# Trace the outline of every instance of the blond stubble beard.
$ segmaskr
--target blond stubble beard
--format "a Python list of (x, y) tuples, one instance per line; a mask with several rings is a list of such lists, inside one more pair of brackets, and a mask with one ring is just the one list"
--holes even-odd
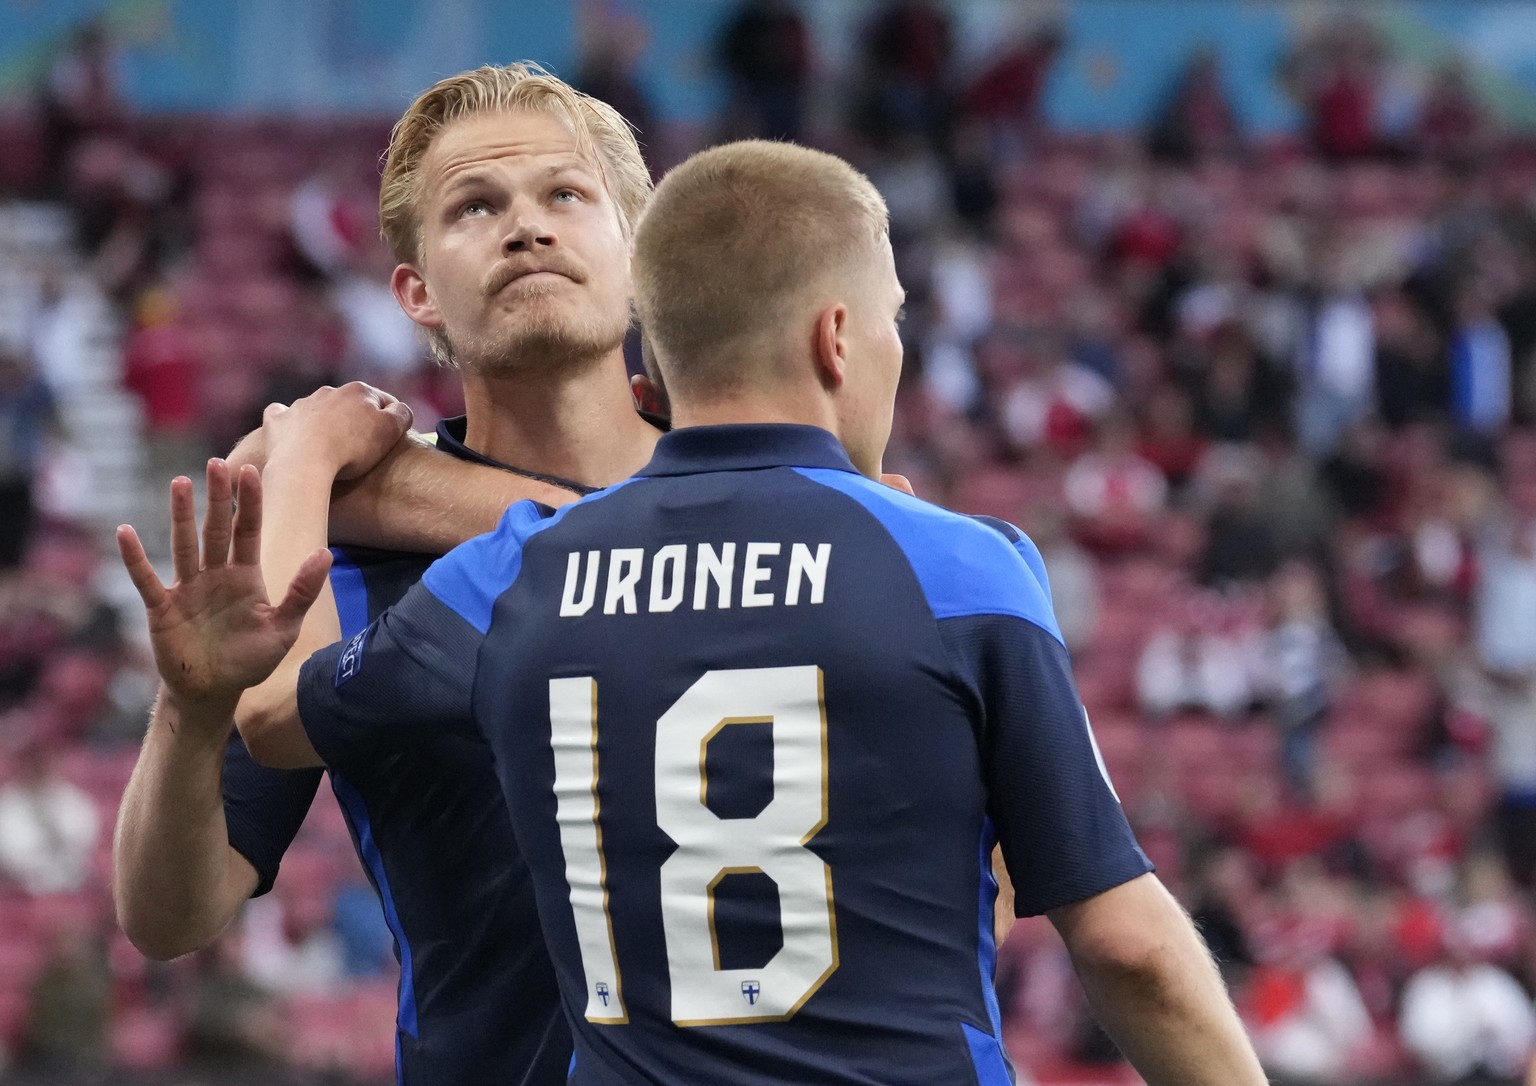
[(459, 339), (444, 327), (438, 334), (452, 365), (467, 373), (493, 378), (503, 378), (579, 371), (601, 361), (621, 346), (630, 324), (628, 311), (607, 321), (595, 316), (582, 320), (537, 304), (536, 297), (530, 297), (532, 311), (498, 330), (504, 334)]

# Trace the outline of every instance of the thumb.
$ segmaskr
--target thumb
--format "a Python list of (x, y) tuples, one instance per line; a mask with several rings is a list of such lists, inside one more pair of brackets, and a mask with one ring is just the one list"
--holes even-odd
[(887, 486), (915, 497), (915, 491), (910, 481), (903, 475), (891, 473), (886, 473), (881, 475), (880, 481)]
[(300, 623), (310, 607), (318, 597), (326, 582), (332, 559), (330, 551), (325, 548), (319, 548), (307, 557), (296, 572), (282, 600), (276, 608), (276, 616), (279, 623)]
[(387, 405), (384, 409), (386, 413), (391, 415), (400, 425), (402, 432), (410, 428), (413, 421), (413, 413), (408, 404), (400, 400), (395, 400)]

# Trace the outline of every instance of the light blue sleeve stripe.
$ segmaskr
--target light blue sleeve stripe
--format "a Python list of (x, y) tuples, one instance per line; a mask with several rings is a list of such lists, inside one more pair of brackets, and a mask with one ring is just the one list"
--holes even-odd
[(962, 1021), (961, 1026), (968, 1043), (979, 1086), (1014, 1086), (1014, 1078), (999, 1040)]
[(488, 633), (496, 600), (513, 585), (521, 569), (523, 547), (535, 535), (556, 525), (572, 510), (611, 495), (631, 483), (632, 478), (586, 497), (547, 516), (535, 502), (523, 501), (510, 506), (494, 531), (465, 542), (432, 564), (421, 581), (433, 595), (467, 622), (483, 636)]
[[(371, 876), (382, 906), (386, 922), (395, 940), (400, 957), (401, 971), (398, 994), (397, 1020), (400, 1031), (414, 1038), (419, 1038), (419, 1025), (415, 994), (412, 950), (401, 923), (381, 854), (372, 833), (371, 822), (363, 796), (348, 782), (332, 772), (330, 776), (334, 792), (356, 836), (357, 848), (361, 859)], [(397, 1049), (397, 1080), (403, 1075), (403, 1068), (399, 1066)]]
[(794, 468), (801, 475), (850, 497), (876, 518), (906, 555), (936, 619), (984, 615), (1007, 615), (1025, 619), (1061, 639), (1037, 550), (1020, 534), (1022, 545), (1016, 545), (996, 528), (969, 517), (965, 517), (849, 472), (814, 468)]
[(348, 641), (368, 626), (368, 604), (366, 586), (361, 570), (343, 548), (333, 547), (331, 551), (333, 558), (330, 574), (330, 580), (341, 630), (340, 640)]
[(995, 931), (995, 908), (999, 888), (992, 867), (992, 855), (996, 840), (995, 828), (990, 818), (985, 818), (983, 824), (979, 854), (980, 874), (978, 900), (978, 965), (983, 997), (994, 1036), (1000, 1037), (1002, 1029), (1000, 1009), (995, 990), (996, 958)]

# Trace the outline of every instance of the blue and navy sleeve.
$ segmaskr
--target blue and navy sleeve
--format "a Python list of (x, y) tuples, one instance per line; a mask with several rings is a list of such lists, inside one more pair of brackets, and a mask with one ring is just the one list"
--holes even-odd
[(225, 820), (230, 845), (249, 861), (258, 874), (258, 885), (252, 896), (260, 896), (270, 891), (276, 879), (282, 857), (298, 832), (309, 810), (323, 773), (320, 769), (282, 770), (261, 766), (252, 759), (244, 743), (236, 733), (232, 733), (226, 748), (222, 783)]
[(521, 562), (521, 545), (527, 531), (550, 511), (526, 502), (511, 507), (495, 531), (465, 543), (433, 564), (403, 598), (350, 639), (317, 652), (302, 667), (298, 689), (299, 714), (313, 747), (329, 767), (344, 772), (354, 766), (371, 762), (382, 744), (395, 748), (443, 731), (472, 734), (476, 664), (496, 600), (515, 577)]
[(474, 678), (474, 664), (482, 637), (421, 584), (415, 585), (400, 602), (351, 639), (318, 651), (302, 666), (298, 687), (298, 711), (312, 745), (329, 767), (342, 772), (372, 760), (381, 744), (406, 745), (418, 737), (446, 730), (463, 730), (469, 727)]
[(1017, 915), (1030, 916), (1092, 897), (1153, 869), (1135, 839), (1107, 777), (1073, 680), (1070, 661), (1049, 608), (1049, 590), (1037, 549), (1018, 530), (999, 523), (991, 526), (1010, 542), (1017, 561), (999, 563), (994, 572), (996, 590), (1035, 603), (1008, 608), (1012, 613), (974, 614), (941, 622), (942, 633), (976, 693), (982, 710), (979, 740), (989, 799), (988, 807), (1015, 889)]

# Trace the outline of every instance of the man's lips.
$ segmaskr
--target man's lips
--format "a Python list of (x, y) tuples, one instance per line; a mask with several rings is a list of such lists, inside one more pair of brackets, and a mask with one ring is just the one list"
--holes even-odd
[(576, 281), (575, 277), (563, 270), (551, 268), (524, 268), (515, 270), (502, 270), (492, 276), (487, 285), (486, 294), (491, 295), (497, 294), (513, 283), (540, 277), (555, 277)]

